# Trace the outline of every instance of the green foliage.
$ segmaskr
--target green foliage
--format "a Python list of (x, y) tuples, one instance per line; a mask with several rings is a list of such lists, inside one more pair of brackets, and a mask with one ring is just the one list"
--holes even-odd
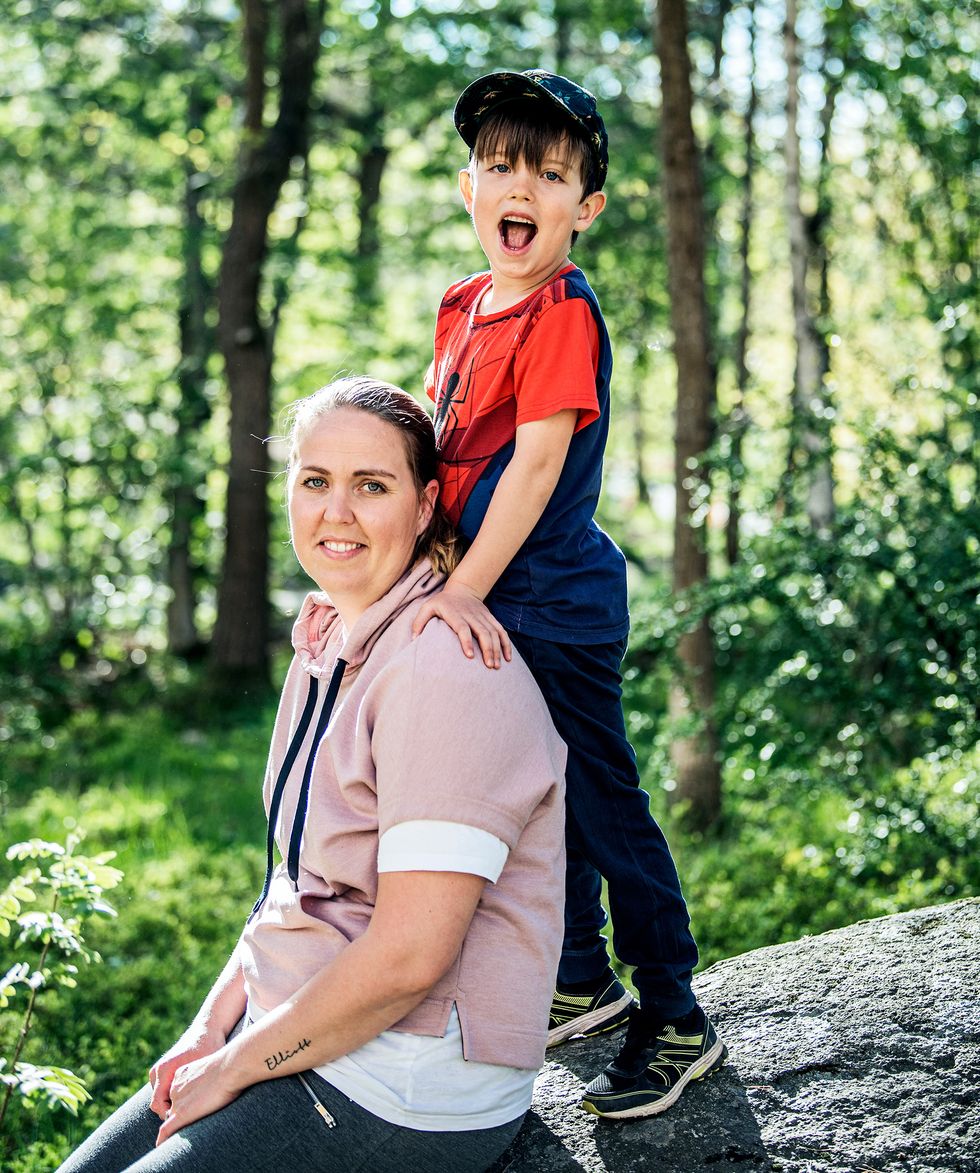
[[(103, 4), (41, 2), (16, 5), (2, 17), (0, 64), (10, 83), (0, 123), (0, 181), (8, 195), (0, 212), (0, 236), (6, 261), (0, 281), (0, 332), (9, 343), (0, 382), (0, 632), (0, 646), (40, 652), (35, 662), (0, 664), (23, 684), (12, 699), (6, 691), (0, 725), (17, 734), (30, 714), (62, 703), (67, 674), (108, 676), (133, 652), (160, 640), (166, 595), (163, 585), (172, 494), (181, 485), (203, 506), (211, 494), (206, 476), (221, 442), (203, 427), (210, 407), (190, 404), (182, 363), (184, 200), (189, 188), (213, 195), (201, 214), (211, 248), (206, 265), (216, 265), (213, 188), (229, 147), (230, 103), (219, 103), (235, 48), (228, 21), (189, 11), (171, 15), (145, 0)], [(200, 515), (191, 536), (197, 563), (217, 562), (217, 543)], [(204, 371), (200, 379), (208, 405), (217, 395), (217, 382)]]
[[(747, 950), (819, 932), (864, 919), (980, 894), (980, 856), (976, 850), (980, 809), (980, 750), (931, 754), (892, 774), (882, 771), (865, 779), (866, 794), (854, 797), (828, 790), (818, 772), (769, 775), (769, 789), (759, 792), (747, 754), (727, 776), (729, 808), (733, 813), (719, 838), (690, 841), (670, 831), (704, 964)], [(790, 789), (795, 797), (791, 806), (780, 796)]]
[(183, 1032), (232, 949), (259, 887), (264, 864), (261, 786), (275, 703), (265, 696), (239, 703), (232, 713), (211, 714), (201, 703), (197, 680), (167, 680), (166, 708), (144, 694), (114, 693), (112, 708), (81, 707), (45, 738), (11, 744), (5, 756), (5, 825), (11, 835), (57, 838), (80, 823), (86, 827), (90, 852), (114, 849), (127, 878), (118, 901), (120, 917), (94, 923), (85, 943), (105, 959), (74, 989), (49, 988), (24, 1058), (38, 1064), (51, 1053), (72, 1055), (72, 1065), (93, 1095), (74, 1119), (65, 1115), (16, 1113), (11, 1119), (10, 1173), (31, 1173), (56, 1166), (78, 1142), (145, 1081), (148, 1066)]
[(48, 1065), (40, 1066), (24, 1062), (16, 1063), (12, 1071), (7, 1073), (7, 1059), (0, 1059), (0, 1084), (21, 1096), (26, 1103), (32, 1105), (42, 1101), (50, 1108), (61, 1107), (76, 1115), (80, 1106), (91, 1098), (83, 1081), (71, 1071), (62, 1067)]
[[(109, 864), (116, 854), (110, 851), (88, 856), (77, 853), (83, 836), (79, 830), (68, 836), (65, 845), (36, 838), (10, 846), (6, 853), (7, 861), (25, 865), (0, 893), (0, 935), (14, 951), (31, 959), (14, 961), (0, 980), (0, 1009), (7, 1011), (0, 1037), (0, 1047), (12, 1057), (0, 1056), (0, 1131), (14, 1093), (29, 1106), (43, 1100), (50, 1107), (61, 1106), (74, 1115), (89, 1097), (84, 1081), (65, 1067), (22, 1061), (21, 1056), (34, 1021), (39, 995), (55, 986), (72, 991), (77, 985), (78, 964), (102, 961), (100, 955), (86, 944), (84, 934), (96, 917), (115, 917), (115, 909), (103, 895), (121, 882), (123, 872)], [(51, 1038), (43, 1053), (48, 1054), (57, 1046)]]
[(654, 715), (663, 711), (667, 676), (675, 669), (674, 646), (686, 623), (707, 614), (716, 639), (718, 688), (716, 721), (722, 739), (726, 774), (747, 770), (758, 787), (779, 787), (782, 800), (793, 803), (800, 780), (820, 778), (819, 786), (855, 796), (868, 792), (869, 779), (925, 755), (970, 749), (980, 738), (980, 630), (976, 622), (980, 513), (973, 487), (973, 448), (950, 437), (975, 435), (971, 422), (952, 400), (940, 426), (903, 443), (886, 430), (868, 433), (861, 451), (860, 493), (841, 508), (833, 534), (822, 538), (795, 521), (783, 521), (745, 544), (741, 561), (698, 594), (676, 603), (666, 593), (652, 594), (637, 611), (627, 671), (633, 690), (628, 706), (633, 734), (648, 745), (662, 786), (672, 786), (663, 744), (677, 732), (655, 722)]

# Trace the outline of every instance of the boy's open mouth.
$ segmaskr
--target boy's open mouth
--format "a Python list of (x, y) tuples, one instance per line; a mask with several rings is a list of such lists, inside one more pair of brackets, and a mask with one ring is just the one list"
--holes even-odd
[(499, 234), (503, 246), (507, 251), (520, 252), (527, 248), (537, 233), (537, 227), (531, 220), (520, 217), (506, 217), (500, 221)]

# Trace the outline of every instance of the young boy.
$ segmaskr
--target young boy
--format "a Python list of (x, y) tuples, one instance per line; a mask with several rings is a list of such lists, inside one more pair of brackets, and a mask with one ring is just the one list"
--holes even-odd
[[(621, 552), (594, 522), (609, 417), (610, 343), (594, 293), (568, 255), (576, 235), (590, 227), (605, 206), (607, 135), (592, 95), (566, 78), (536, 70), (485, 76), (464, 90), (455, 108), (455, 125), (472, 152), (458, 182), (490, 269), (451, 286), (440, 305), (427, 390), (435, 401), (442, 502), (470, 545), (441, 595), (418, 616), (417, 631), (435, 614), (453, 626), (469, 656), (475, 637), (489, 667), (516, 647), (533, 672), (568, 749), (566, 931), (550, 1025), (549, 1043), (630, 1025), (620, 1054), (587, 1088), (582, 1107), (598, 1115), (619, 1118), (652, 1115), (673, 1105), (686, 1084), (721, 1065), (727, 1051), (695, 1000), (689, 984), (697, 953), (676, 871), (663, 834), (651, 816), (623, 724), (620, 669), (628, 632), (625, 565)], [(633, 971), (639, 1007), (609, 967), (600, 894), (602, 876), (607, 879), (616, 953)]]

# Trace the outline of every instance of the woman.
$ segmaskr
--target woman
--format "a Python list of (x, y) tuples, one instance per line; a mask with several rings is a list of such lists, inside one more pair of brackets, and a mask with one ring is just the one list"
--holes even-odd
[[(356, 377), (332, 384), (295, 406), (290, 438), (288, 505), (293, 547), (301, 564), (323, 593), (307, 597), (293, 631), (295, 655), (284, 686), (264, 786), (269, 825), (267, 881), (229, 961), (185, 1035), (151, 1068), (149, 1085), (102, 1125), (62, 1167), (63, 1173), (232, 1170), (372, 1171), (483, 1170), (506, 1148), (520, 1126), (544, 1052), (545, 1032), (562, 931), (564, 750), (530, 675), (518, 660), (493, 671), (462, 655), (454, 632), (435, 622), (413, 641), (410, 626), (419, 607), (439, 588), (452, 557), (446, 525), (438, 513), (433, 431), (427, 415), (406, 392)], [(274, 840), (283, 860), (272, 867)]]

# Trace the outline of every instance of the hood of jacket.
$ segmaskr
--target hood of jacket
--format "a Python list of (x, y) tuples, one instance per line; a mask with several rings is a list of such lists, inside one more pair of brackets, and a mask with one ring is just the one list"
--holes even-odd
[(331, 672), (338, 657), (346, 662), (349, 671), (357, 669), (366, 659), (378, 639), (405, 609), (435, 593), (445, 581), (445, 576), (435, 571), (428, 560), (422, 560), (405, 572), (384, 595), (364, 611), (349, 631), (344, 626), (342, 619), (325, 592), (311, 592), (304, 600), (292, 631), (292, 644), (303, 669), (314, 677), (328, 676)]

